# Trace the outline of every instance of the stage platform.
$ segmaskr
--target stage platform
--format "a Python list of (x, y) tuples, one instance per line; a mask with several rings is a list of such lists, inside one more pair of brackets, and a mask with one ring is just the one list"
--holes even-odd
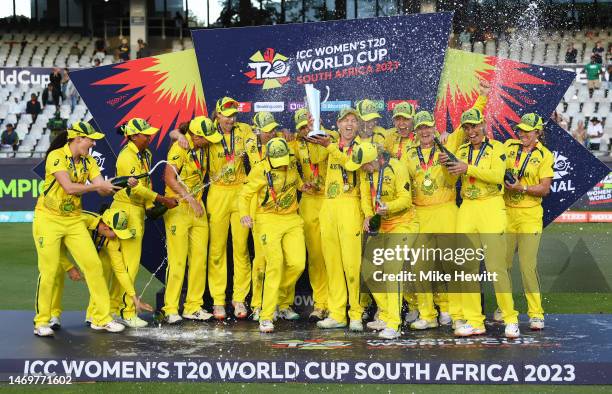
[(487, 322), (487, 335), (462, 339), (453, 337), (450, 327), (423, 331), (406, 330), (400, 339), (391, 341), (378, 339), (377, 334), (372, 332), (352, 333), (347, 330), (321, 330), (308, 321), (276, 322), (276, 332), (269, 334), (260, 334), (256, 322), (228, 320), (224, 322), (184, 323), (178, 326), (155, 325), (142, 329), (129, 329), (120, 334), (96, 332), (85, 326), (82, 312), (68, 312), (64, 314), (61, 328), (54, 338), (39, 338), (32, 335), (32, 311), (1, 311), (3, 334), (0, 338), (0, 371), (3, 380), (26, 373), (54, 373), (65, 376), (70, 369), (74, 381), (143, 380), (196, 381), (340, 382), (435, 383), (488, 383), (612, 384), (612, 315), (547, 315), (546, 329), (540, 332), (529, 331), (525, 316), (521, 316), (521, 338), (514, 340), (503, 338), (503, 326)]

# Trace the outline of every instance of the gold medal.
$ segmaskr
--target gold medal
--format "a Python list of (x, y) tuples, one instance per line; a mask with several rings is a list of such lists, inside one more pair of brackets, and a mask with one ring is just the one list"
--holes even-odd
[(349, 184), (346, 184), (346, 182), (343, 186), (343, 190), (344, 192), (348, 192), (350, 189), (350, 188)]
[(423, 181), (423, 185), (426, 187), (431, 187), (432, 183), (432, 180), (430, 178), (426, 177)]

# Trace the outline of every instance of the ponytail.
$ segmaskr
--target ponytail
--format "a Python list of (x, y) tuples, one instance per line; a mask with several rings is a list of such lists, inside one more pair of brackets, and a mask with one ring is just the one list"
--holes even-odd
[(67, 130), (64, 130), (55, 137), (51, 142), (45, 154), (45, 159), (47, 158), (48, 154), (52, 151), (60, 148), (64, 146), (68, 141)]

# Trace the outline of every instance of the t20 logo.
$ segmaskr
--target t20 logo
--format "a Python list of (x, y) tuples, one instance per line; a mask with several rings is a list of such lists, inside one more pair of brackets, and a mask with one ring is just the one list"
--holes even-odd
[(263, 90), (277, 88), (288, 82), (290, 79), (288, 75), (290, 68), (288, 62), (288, 58), (277, 52), (272, 48), (267, 48), (264, 52), (258, 51), (250, 57), (248, 67), (252, 70), (244, 73), (249, 79), (248, 83), (262, 85)]

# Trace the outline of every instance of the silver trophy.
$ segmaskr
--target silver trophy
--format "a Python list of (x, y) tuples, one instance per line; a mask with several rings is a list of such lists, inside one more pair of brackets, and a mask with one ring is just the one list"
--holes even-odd
[(319, 135), (325, 135), (324, 131), (320, 129), (321, 120), (320, 115), (320, 109), (321, 111), (320, 102), (320, 90), (315, 89), (312, 84), (305, 84), (306, 97), (305, 98), (306, 105), (313, 120), (313, 130), (308, 133), (308, 136)]

